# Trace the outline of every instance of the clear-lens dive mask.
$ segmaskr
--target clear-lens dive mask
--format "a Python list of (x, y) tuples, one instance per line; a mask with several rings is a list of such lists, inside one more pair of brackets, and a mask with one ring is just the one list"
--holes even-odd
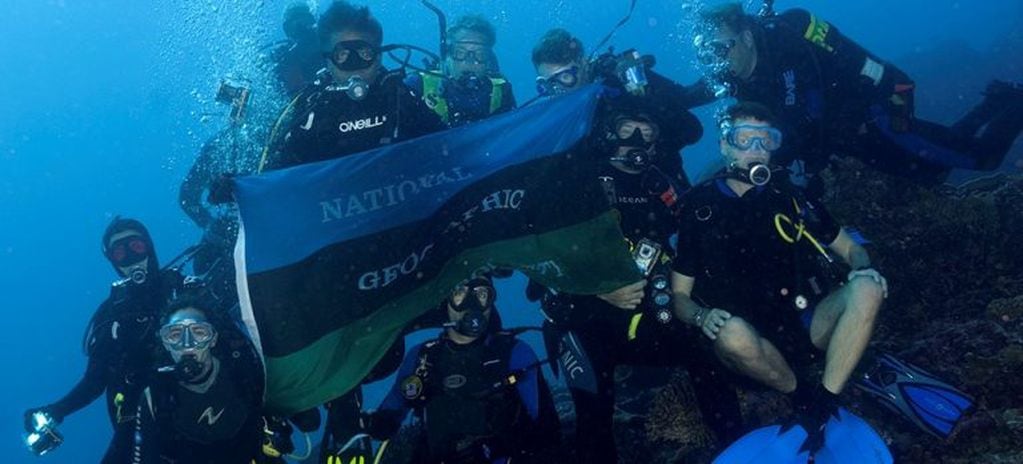
[(381, 51), (379, 47), (366, 41), (358, 40), (351, 41), (342, 41), (336, 44), (332, 51), (323, 53), (323, 56), (331, 61), (335, 66), (344, 71), (356, 71), (366, 69), (372, 66), (376, 61)]
[(29, 450), (37, 456), (41, 456), (55, 449), (63, 443), (63, 437), (56, 428), (56, 422), (52, 417), (45, 413), (41, 412), (35, 412), (32, 417), (34, 431), (26, 436), (24, 441)]
[[(489, 64), (494, 56), (493, 51), (487, 48), (485, 44), (478, 42), (457, 42), (450, 48), (449, 55), (452, 60), (460, 62), (469, 62), (481, 64)], [(471, 49), (462, 45), (474, 45), (481, 48)]]
[(560, 95), (566, 93), (568, 89), (574, 87), (579, 82), (580, 67), (577, 65), (571, 65), (558, 70), (547, 77), (541, 76), (537, 76), (536, 81), (537, 91), (539, 95), (546, 96)]
[(777, 150), (781, 147), (783, 137), (781, 131), (769, 126), (741, 125), (732, 126), (727, 125), (723, 128), (725, 139), (729, 145), (739, 150), (746, 151), (758, 146), (763, 150), (769, 152), (773, 152)]
[(211, 323), (206, 322), (196, 321), (192, 319), (186, 319), (179, 321), (166, 324), (160, 329), (159, 334), (162, 342), (169, 349), (180, 351), (186, 349), (202, 349), (207, 347), (216, 335), (216, 332)]

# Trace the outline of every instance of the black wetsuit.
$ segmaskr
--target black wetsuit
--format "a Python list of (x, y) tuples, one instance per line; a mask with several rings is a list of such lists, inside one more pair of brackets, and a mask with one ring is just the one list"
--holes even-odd
[(763, 187), (754, 188), (739, 198), (721, 178), (695, 187), (683, 199), (685, 205), (680, 218), (677, 256), (673, 264), (674, 271), (695, 278), (692, 299), (702, 306), (723, 309), (746, 320), (786, 354), (815, 355), (806, 331), (814, 307), (841, 282), (833, 271), (833, 267), (813, 242), (825, 250), (838, 236), (841, 229), (819, 202), (807, 199), (804, 192), (794, 187), (785, 180), (776, 180)]
[(125, 281), (115, 283), (108, 298), (98, 308), (89, 325), (84, 340), (88, 360), (87, 369), (81, 380), (65, 397), (47, 407), (54, 415), (63, 418), (83, 408), (105, 393), (108, 415), (114, 430), (114, 437), (103, 459), (103, 463), (125, 463), (130, 451), (123, 447), (123, 437), (130, 436), (139, 392), (161, 349), (155, 335), (159, 327), (159, 312), (183, 285), (184, 277), (175, 271), (164, 271), (155, 278), (151, 276), (146, 284), (138, 285)]
[[(683, 366), (688, 367), (703, 415), (721, 443), (729, 443), (741, 435), (741, 417), (735, 391), (728, 385), (710, 353), (697, 351), (699, 333), (672, 317), (663, 323), (651, 303), (651, 288), (648, 284), (643, 304), (635, 310), (625, 310), (614, 306), (595, 296), (561, 294), (545, 296), (544, 310), (549, 322), (544, 326), (548, 353), (558, 353), (558, 341), (564, 333), (570, 331), (575, 334), (589, 358), (597, 378), (597, 394), (569, 385), (576, 411), (576, 446), (580, 463), (618, 463), (613, 430), (615, 380), (614, 371), (617, 365), (657, 366)], [(621, 214), (621, 224), (624, 235), (634, 246), (644, 238), (661, 246), (663, 258), (669, 260), (672, 254), (669, 239), (675, 231), (677, 200), (675, 192), (667, 190), (668, 184), (664, 175), (652, 169), (642, 174), (627, 174), (608, 165), (599, 180), (613, 199), (614, 206)], [(667, 263), (662, 259), (654, 269), (654, 274), (666, 275)]]
[[(915, 118), (913, 104), (914, 83), (902, 70), (876, 56), (843, 35), (832, 25), (804, 10), (794, 9), (777, 16), (757, 19), (753, 29), (757, 50), (757, 63), (749, 80), (730, 79), (736, 99), (766, 104), (780, 119), (785, 139), (776, 161), (784, 165), (796, 158), (805, 161), (811, 174), (825, 167), (831, 155), (854, 156), (882, 170), (901, 175), (939, 177), (950, 168), (994, 169), (1008, 151), (1023, 125), (1023, 109), (991, 108), (948, 127)], [(974, 135), (985, 124), (986, 129), (979, 138)]]
[(325, 76), (298, 95), (282, 114), (270, 136), (270, 141), (260, 166), (260, 171), (276, 169), (342, 157), (439, 131), (445, 128), (436, 115), (402, 83), (402, 74), (395, 72), (385, 72), (370, 86), (368, 95), (360, 102), (349, 98), (344, 91), (337, 90), (332, 80)]
[(230, 308), (237, 302), (233, 253), (237, 232), (237, 213), (228, 207), (210, 204), (205, 197), (219, 178), (224, 174), (243, 175), (256, 171), (262, 141), (266, 136), (253, 125), (240, 125), (232, 124), (206, 141), (180, 187), (179, 194), (179, 203), (182, 209), (195, 224), (205, 231), (193, 259), (193, 274), (204, 277), (207, 288), (225, 309)]
[[(262, 463), (263, 423), (261, 412), (262, 392), (261, 368), (254, 361), (250, 346), (238, 336), (228, 338), (222, 330), (218, 337), (218, 345), (225, 344), (221, 349), (215, 349), (216, 365), (211, 371), (209, 387), (197, 391), (184, 386), (173, 373), (157, 374), (141, 394), (132, 449), (133, 454), (140, 457), (139, 463), (249, 464), (255, 459)], [(239, 342), (228, 343), (232, 339)]]
[[(285, 168), (302, 164), (339, 158), (446, 129), (435, 113), (431, 110), (404, 85), (402, 75), (397, 72), (388, 72), (380, 75), (370, 87), (368, 95), (363, 100), (353, 100), (343, 91), (337, 90), (329, 77), (325, 76), (301, 92), (281, 115), (271, 135), (259, 171)], [(322, 454), (324, 458), (342, 446), (354, 435), (364, 430), (359, 418), (362, 407), (361, 387), (325, 404), (328, 412)], [(385, 377), (398, 367), (404, 351), (403, 339), (398, 341), (365, 381), (369, 382)]]
[(321, 52), (318, 38), (314, 30), (293, 40), (288, 40), (274, 48), (271, 55), (273, 71), (286, 95), (290, 97), (294, 96), (307, 86), (316, 80), (318, 71), (324, 68), (324, 59)]
[(508, 333), (498, 332), (465, 345), (459, 345), (443, 337), (412, 347), (400, 368), (395, 383), (375, 416), (375, 428), (385, 429), (384, 436), (392, 436), (407, 413), (411, 409), (424, 424), (425, 438), (412, 462), (423, 463), (459, 463), (526, 462), (551, 462), (544, 458), (560, 441), (557, 414), (534, 352), (524, 343)]

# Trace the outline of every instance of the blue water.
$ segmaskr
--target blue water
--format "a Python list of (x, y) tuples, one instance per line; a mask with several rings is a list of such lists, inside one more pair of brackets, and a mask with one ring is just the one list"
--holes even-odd
[[(25, 408), (55, 401), (77, 381), (86, 363), (80, 348), (83, 328), (115, 276), (99, 252), (100, 234), (115, 213), (139, 218), (149, 226), (164, 261), (201, 236), (177, 206), (177, 189), (202, 142), (220, 128), (227, 117), (212, 99), (221, 76), (232, 74), (254, 79), (256, 48), (283, 37), (278, 24), (286, 2), (266, 0), (78, 0), (1, 0), (0, 5), (0, 236), (0, 305), (5, 324), (0, 337), (0, 395), (0, 462), (96, 462), (104, 449), (110, 432), (101, 401), (68, 418), (61, 429), (68, 440), (56, 453), (36, 460), (21, 445), (21, 413)], [(990, 77), (1023, 78), (1019, 48), (998, 48), (1000, 44), (1023, 44), (1023, 4), (1018, 0), (955, 1), (929, 0), (818, 2), (782, 1), (776, 7), (806, 6), (885, 59), (893, 60), (918, 80), (918, 115), (944, 123), (954, 120), (979, 99), (978, 92)], [(498, 56), (520, 102), (535, 95), (529, 53), (537, 38), (551, 26), (567, 27), (591, 47), (627, 9), (627, 0), (436, 0), (451, 16), (474, 11), (491, 18), (499, 31)], [(635, 15), (613, 41), (620, 49), (634, 47), (658, 57), (658, 71), (686, 84), (697, 78), (681, 0), (639, 0)], [(416, 2), (373, 2), (373, 13), (383, 22), (387, 42), (409, 42), (435, 48), (435, 19)], [(538, 314), (520, 299), (521, 278), (502, 285), (502, 307), (511, 326), (535, 323)], [(716, 154), (707, 138), (684, 154), (689, 173), (699, 172)], [(708, 123), (712, 107), (697, 112)]]

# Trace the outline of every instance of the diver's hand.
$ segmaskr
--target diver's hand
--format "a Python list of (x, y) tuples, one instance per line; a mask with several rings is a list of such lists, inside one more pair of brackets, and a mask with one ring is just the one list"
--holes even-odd
[(49, 406), (27, 409), (24, 413), (24, 427), (27, 433), (31, 433), (36, 432), (34, 416), (37, 413), (42, 413), (47, 415), (57, 423), (63, 422), (63, 417), (53, 412), (53, 409)]
[(888, 298), (888, 285), (886, 279), (876, 270), (872, 268), (866, 268), (864, 269), (854, 270), (849, 273), (847, 277), (847, 281), (851, 281), (855, 278), (860, 277), (868, 277), (877, 283), (881, 286), (884, 298)]
[(629, 310), (636, 309), (641, 302), (644, 296), (644, 288), (647, 284), (646, 280), (641, 280), (631, 284), (627, 285), (609, 293), (596, 295), (601, 299), (616, 307)]
[(212, 182), (207, 199), (211, 204), (218, 205), (235, 202), (234, 195), (235, 191), (233, 181), (234, 173), (224, 173)]
[(712, 308), (704, 311), (697, 315), (695, 321), (697, 325), (709, 339), (716, 340), (721, 329), (732, 315), (726, 311), (716, 308)]

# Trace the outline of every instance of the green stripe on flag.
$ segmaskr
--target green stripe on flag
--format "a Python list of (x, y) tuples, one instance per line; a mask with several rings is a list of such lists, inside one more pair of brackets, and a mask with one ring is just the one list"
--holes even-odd
[(545, 233), (496, 242), (464, 251), (450, 260), (436, 277), (367, 316), (330, 333), (303, 349), (283, 357), (269, 357), (265, 359), (267, 374), (267, 406), (272, 412), (286, 415), (316, 407), (357, 387), (410, 322), (434, 307), (434, 303), (443, 300), (451, 289), (473, 271), (488, 266), (518, 269), (541, 284), (561, 291), (576, 294), (599, 294), (614, 290), (641, 278), (621, 233), (616, 211), (608, 211), (592, 219)]

